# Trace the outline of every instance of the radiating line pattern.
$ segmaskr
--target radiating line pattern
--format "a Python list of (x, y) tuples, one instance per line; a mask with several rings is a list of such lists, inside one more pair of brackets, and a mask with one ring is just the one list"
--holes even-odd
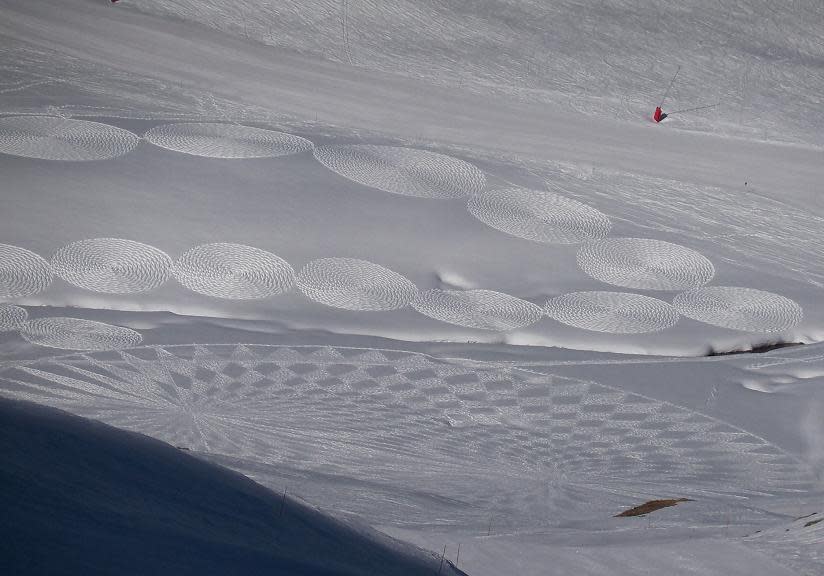
[(102, 123), (49, 116), (17, 116), (0, 119), (0, 153), (24, 157), (51, 160), (76, 161), (86, 161), (110, 159), (126, 154), (135, 148), (141, 142), (138, 136), (126, 130)]
[(52, 271), (47, 261), (35, 253), (20, 247), (0, 243), (0, 299), (13, 299), (33, 295), (43, 291), (51, 284), (53, 276)]
[(695, 320), (720, 327), (749, 332), (780, 332), (796, 326), (803, 318), (803, 310), (796, 302), (778, 294), (750, 288), (725, 286), (709, 286), (678, 294), (674, 300), (674, 305), (682, 315)]
[(527, 301), (500, 292), (488, 290), (468, 290), (464, 291), (432, 289), (420, 293), (412, 304), (413, 308), (422, 314), (434, 319), (461, 326), (494, 331), (508, 331), (528, 326), (539, 321), (543, 315), (542, 308)]
[(673, 306), (666, 302), (647, 296), (629, 293), (597, 291), (565, 294), (550, 300), (545, 304), (545, 311), (548, 316), (562, 323), (586, 330), (618, 334), (655, 332), (663, 330), (675, 324), (679, 318), (679, 314)]
[(167, 281), (170, 272), (171, 260), (169, 256), (157, 248), (132, 240), (116, 238), (96, 238), (83, 240), (67, 245), (56, 252), (51, 260), (54, 273), (67, 282), (81, 288), (97, 292), (113, 294), (125, 294), (145, 292), (158, 287)]
[(484, 173), (477, 167), (462, 160), (442, 154), (413, 148), (371, 145), (338, 145), (317, 147), (314, 151), (315, 158), (329, 169), (344, 177), (369, 187), (395, 194), (425, 198), (442, 199), (462, 198), (479, 192), (484, 188), (486, 181)]
[(134, 347), (141, 343), (142, 337), (139, 333), (133, 330), (100, 322), (68, 317), (50, 317), (28, 320), (20, 326), (20, 334), (27, 341), (35, 345), (68, 350), (105, 351)]
[(290, 134), (272, 130), (225, 123), (174, 123), (157, 126), (149, 130), (144, 136), (147, 141), (157, 146), (190, 155), (214, 158), (234, 159), (249, 158), (271, 158), (291, 155), (312, 150), (313, 144), (307, 139)]
[(486, 224), (507, 234), (537, 242), (555, 244), (574, 244), (605, 237), (610, 232), (611, 224), (607, 216), (595, 209), (575, 200), (547, 191), (536, 190), (519, 187), (492, 190), (470, 197), (467, 208), (471, 214)]
[(178, 282), (194, 292), (218, 298), (244, 300), (265, 298), (291, 290), (295, 280), (295, 272), (287, 262), (274, 254), (251, 246), (229, 243), (213, 243), (197, 246), (185, 252), (173, 265), (172, 272)]
[(392, 469), (411, 482), (420, 470), (445, 480), (458, 469), (476, 474), (544, 470), (559, 482), (637, 487), (640, 480), (648, 490), (699, 491), (744, 495), (751, 491), (779, 493), (798, 489), (812, 480), (808, 469), (773, 444), (732, 425), (672, 404), (597, 383), (549, 375), (534, 375), (495, 364), (448, 362), (409, 352), (308, 346), (211, 345), (151, 347), (49, 358), (0, 371), (0, 394), (36, 401), (152, 436), (177, 446), (232, 458), (323, 471), (362, 478)]
[(17, 330), (26, 320), (28, 316), (26, 309), (21, 307), (8, 304), (4, 304), (0, 303), (0, 332)]
[(602, 282), (625, 288), (670, 291), (680, 291), (696, 288), (710, 281), (716, 273), (712, 263), (698, 252), (683, 246), (659, 240), (640, 238), (608, 238), (584, 244), (577, 253), (578, 265), (585, 273)]
[(398, 309), (406, 306), (417, 296), (417, 289), (413, 283), (403, 276), (387, 268), (368, 261), (350, 258), (324, 258), (311, 261), (298, 274), (297, 285), (304, 295), (315, 301), (328, 306), (350, 310), (377, 311)]

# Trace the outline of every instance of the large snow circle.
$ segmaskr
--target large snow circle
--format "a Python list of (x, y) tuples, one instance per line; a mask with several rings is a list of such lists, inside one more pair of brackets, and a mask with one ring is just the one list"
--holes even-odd
[(780, 332), (796, 326), (803, 319), (803, 311), (800, 305), (788, 298), (774, 293), (744, 287), (713, 286), (700, 288), (679, 294), (674, 299), (674, 306), (683, 315), (695, 320), (720, 327), (749, 332)]
[(286, 156), (311, 150), (314, 146), (309, 140), (293, 135), (277, 131), (225, 123), (174, 123), (157, 126), (149, 130), (144, 136), (147, 141), (155, 145), (171, 150), (197, 156), (229, 159), (252, 158), (268, 158)]
[(611, 224), (607, 216), (595, 209), (580, 202), (550, 192), (517, 187), (492, 190), (470, 197), (468, 204), (469, 212), (486, 224), (507, 234), (541, 243), (573, 244), (605, 237), (610, 232)]
[(17, 330), (26, 320), (28, 315), (27, 311), (24, 308), (8, 304), (0, 304), (0, 332)]
[(608, 238), (588, 243), (581, 247), (577, 254), (577, 260), (580, 267), (585, 273), (602, 282), (625, 288), (670, 291), (681, 291), (699, 287), (710, 281), (715, 273), (712, 263), (702, 255), (692, 249), (665, 241), (641, 238)]
[(137, 332), (130, 329), (99, 322), (81, 319), (64, 317), (53, 317), (29, 320), (20, 327), (20, 334), (26, 341), (39, 346), (71, 350), (105, 351), (133, 347), (141, 343), (143, 337)]
[(294, 285), (295, 273), (292, 267), (284, 260), (269, 252), (246, 245), (227, 243), (213, 243), (198, 246), (186, 251), (173, 266), (172, 273), (182, 285), (197, 293), (224, 299), (260, 299), (288, 291)]
[(46, 260), (33, 252), (16, 246), (0, 244), (0, 299), (13, 299), (33, 295), (45, 290), (51, 283), (53, 276), (51, 268)]
[(326, 167), (344, 177), (369, 187), (400, 195), (438, 199), (449, 199), (465, 197), (479, 192), (484, 188), (486, 181), (485, 175), (479, 168), (462, 160), (442, 154), (413, 148), (372, 145), (319, 146), (314, 152), (314, 157)]
[(97, 292), (113, 294), (123, 294), (144, 292), (159, 287), (168, 279), (171, 263), (170, 257), (157, 248), (131, 240), (115, 238), (95, 238), (75, 242), (62, 248), (55, 253), (52, 259), (53, 272), (67, 282), (78, 287)]
[(24, 157), (52, 160), (77, 161), (88, 161), (114, 158), (128, 153), (138, 145), (140, 137), (126, 130), (102, 123), (47, 116), (17, 116), (0, 119), (0, 153)]
[(431, 318), (456, 325), (473, 328), (496, 331), (507, 331), (525, 327), (539, 321), (543, 315), (542, 308), (527, 301), (499, 292), (488, 290), (470, 290), (464, 291), (432, 289), (420, 293), (411, 305), (415, 310)]
[(679, 318), (678, 312), (669, 303), (647, 296), (628, 293), (597, 291), (566, 294), (552, 299), (546, 303), (545, 311), (548, 316), (564, 324), (587, 330), (610, 333), (643, 333), (663, 330), (675, 324)]
[(297, 286), (308, 298), (331, 307), (353, 310), (375, 311), (399, 309), (408, 305), (417, 296), (417, 289), (413, 283), (403, 276), (380, 265), (364, 260), (348, 258), (325, 258), (312, 261), (303, 267), (297, 279)]
[[(519, 491), (523, 484), (509, 484), (494, 498), (481, 498), (484, 483), (455, 483), (456, 470), (478, 477), (494, 474), (529, 475), (540, 469), (542, 486), (549, 480), (582, 487), (597, 485), (636, 495), (640, 478), (647, 493), (667, 493), (677, 486), (725, 495), (792, 494), (810, 487), (814, 477), (806, 464), (774, 444), (741, 428), (681, 406), (590, 380), (537, 374), (495, 362), (444, 360), (404, 351), (310, 346), (225, 345), (151, 346), (113, 352), (72, 354), (0, 367), (0, 394), (48, 405), (210, 455), (230, 455), (241, 469), (253, 462), (311, 470), (337, 470), (349, 477), (371, 481), (392, 469), (408, 483), (420, 477), (421, 466), (441, 488), (440, 495), (461, 499), (470, 491), (474, 501), (498, 510), (509, 501), (530, 496)], [(527, 507), (544, 505), (545, 489), (526, 502)], [(449, 513), (441, 498), (434, 504), (443, 515)], [(404, 521), (414, 507), (403, 507)]]

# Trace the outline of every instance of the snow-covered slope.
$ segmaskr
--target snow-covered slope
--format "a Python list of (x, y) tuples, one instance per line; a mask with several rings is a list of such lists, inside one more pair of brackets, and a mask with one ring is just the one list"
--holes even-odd
[[(277, 495), (237, 474), (201, 461), (161, 442), (31, 404), (0, 399), (0, 506), (3, 512), (0, 524), (0, 572), (11, 575), (174, 574), (220, 575), (277, 574), (311, 575), (432, 574), (439, 570), (440, 559), (372, 532), (337, 521), (293, 499)], [(443, 563), (442, 574), (458, 574), (448, 563)]]
[[(821, 2), (605, 0), (601, 2), (292, 0), (254, 2), (63, 0), (59, 3), (0, 0), (0, 194), (0, 394), (47, 404), (164, 440), (243, 473), (277, 492), (286, 487), (325, 509), (352, 516), (458, 560), (475, 574), (540, 573), (554, 556), (560, 572), (775, 573), (790, 554), (796, 572), (819, 574), (815, 525), (798, 531), (792, 519), (821, 509), (824, 378), (824, 225), (822, 129), (822, 9)], [(643, 519), (612, 519), (613, 514), (649, 499), (681, 497), (694, 500)], [(705, 356), (781, 343), (806, 343), (757, 355)], [(657, 125), (648, 117), (679, 70), (663, 108), (674, 115)], [(719, 99), (719, 106), (689, 114), (677, 110)]]

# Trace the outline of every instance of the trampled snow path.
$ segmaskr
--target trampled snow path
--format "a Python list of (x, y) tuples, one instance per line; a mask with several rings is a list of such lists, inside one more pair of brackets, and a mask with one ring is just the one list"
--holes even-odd
[(41, 292), (47, 288), (52, 282), (52, 271), (47, 261), (35, 253), (20, 247), (0, 243), (0, 300), (14, 299), (27, 296)]
[[(329, 470), (362, 481), (390, 481), (403, 491), (441, 483), (440, 496), (474, 501), (473, 507), (504, 506), (516, 525), (533, 498), (545, 499), (545, 493), (530, 495), (501, 494), (485, 506), (473, 496), (496, 490), (511, 490), (536, 473), (545, 481), (596, 495), (604, 491), (662, 491), (684, 495), (708, 492), (722, 498), (768, 493), (785, 494), (804, 489), (813, 479), (805, 465), (766, 440), (724, 422), (669, 403), (594, 382), (508, 369), (496, 364), (446, 362), (415, 353), (348, 348), (212, 345), (137, 348), (123, 351), (56, 357), (8, 368), (0, 373), (2, 394), (44, 403), (156, 437), (170, 443), (208, 454), (237, 459), (236, 467), (271, 464), (318, 472)], [(465, 475), (489, 478), (456, 494), (449, 478), (458, 468)], [(371, 510), (375, 514), (399, 520), (398, 511)], [(506, 483), (499, 479), (502, 469), (513, 478)], [(426, 476), (415, 479), (419, 467), (425, 466)], [(484, 516), (475, 509), (470, 516)]]
[(666, 329), (678, 321), (679, 315), (675, 308), (666, 302), (646, 296), (637, 294), (613, 292), (577, 292), (554, 298), (546, 303), (545, 310), (548, 316), (565, 324), (584, 329), (612, 333), (633, 333), (654, 332)]
[(88, 351), (101, 350), (109, 351), (136, 346), (142, 342), (142, 337), (138, 332), (124, 327), (116, 326), (100, 322), (68, 317), (49, 317), (29, 320), (19, 326), (21, 336), (30, 343), (42, 346), (67, 350), (84, 350)]

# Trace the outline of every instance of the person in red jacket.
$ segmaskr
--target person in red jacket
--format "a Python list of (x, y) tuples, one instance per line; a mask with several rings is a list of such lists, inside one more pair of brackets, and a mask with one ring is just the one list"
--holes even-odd
[(660, 106), (658, 106), (655, 110), (653, 117), (653, 118), (657, 123), (661, 121), (667, 117), (667, 114), (663, 112)]

